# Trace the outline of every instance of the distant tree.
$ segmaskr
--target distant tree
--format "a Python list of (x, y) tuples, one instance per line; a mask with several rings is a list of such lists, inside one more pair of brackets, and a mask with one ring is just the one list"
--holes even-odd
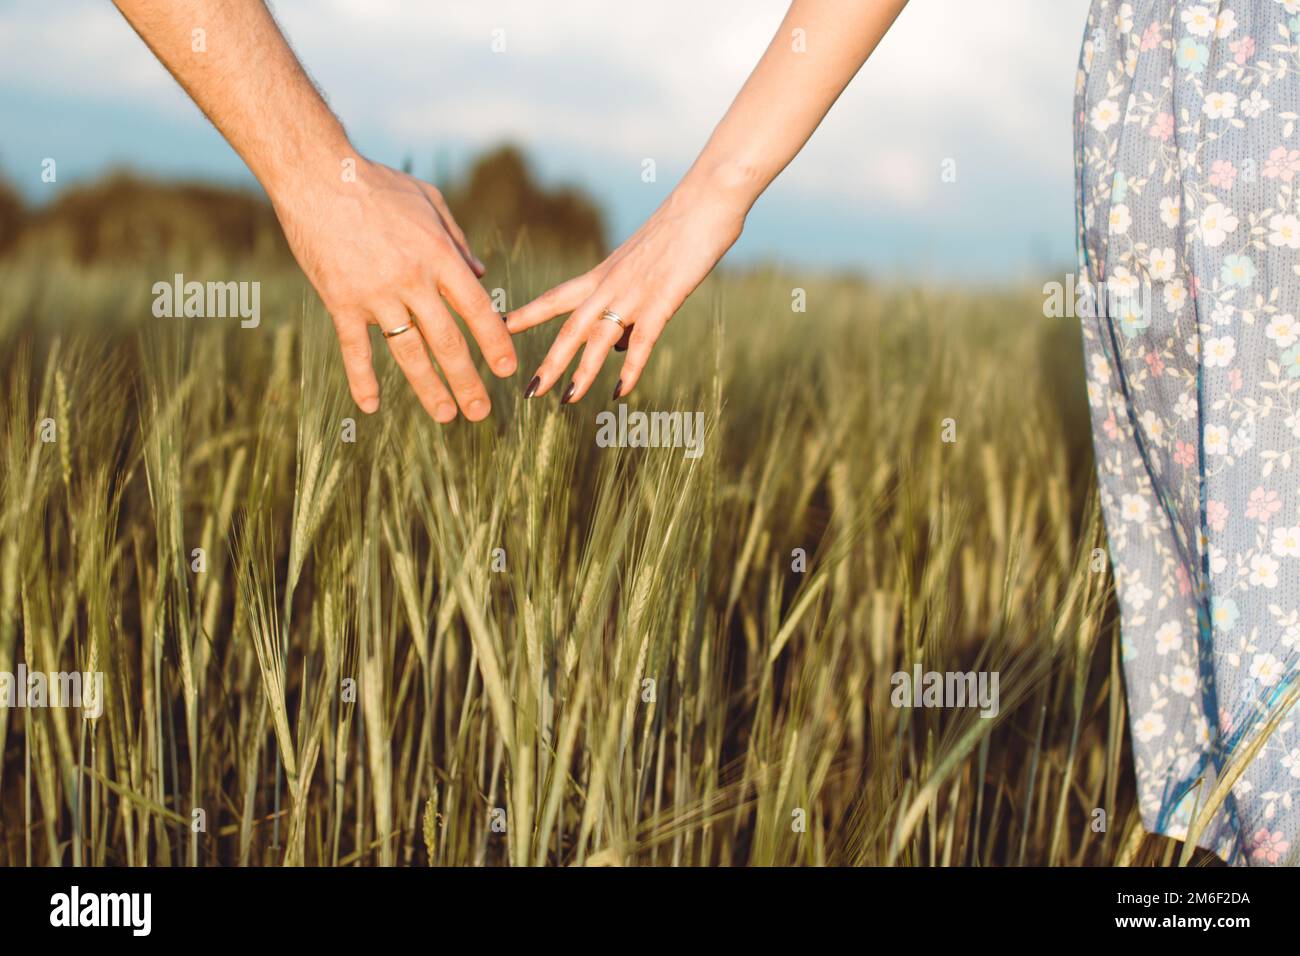
[(22, 241), (22, 250), (69, 257), (76, 261), (145, 261), (165, 255), (288, 256), (288, 249), (271, 208), (263, 197), (253, 192), (205, 184), (155, 182), (125, 173), (115, 173), (97, 181), (67, 189), (48, 206), (29, 215)]
[(533, 176), (524, 154), (515, 146), (505, 145), (485, 154), (476, 161), (463, 181), (451, 184), (444, 192), (457, 220), (472, 238), (499, 240), (509, 247), (519, 240), (544, 254), (604, 255), (605, 250), (605, 228), (600, 208), (588, 195), (573, 187), (544, 188)]
[[(210, 184), (161, 182), (118, 171), (96, 181), (63, 189), (47, 207), (27, 211), (16, 193), (0, 182), (0, 254), (41, 255), (80, 262), (150, 262), (181, 257), (189, 259), (253, 257), (291, 261), (289, 250), (270, 204), (259, 192)], [(522, 152), (508, 145), (480, 157), (461, 181), (448, 184), (444, 190), (458, 220), (484, 253), (496, 244), (511, 248), (518, 242), (543, 255), (595, 257), (605, 252), (603, 219), (596, 202), (575, 188), (546, 189), (533, 178)]]
[(0, 255), (17, 242), (26, 216), (24, 206), (16, 191), (7, 183), (0, 181)]

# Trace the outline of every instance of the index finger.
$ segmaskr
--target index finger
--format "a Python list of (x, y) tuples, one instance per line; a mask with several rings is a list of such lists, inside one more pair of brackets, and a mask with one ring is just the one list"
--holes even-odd
[(594, 292), (599, 282), (599, 277), (590, 271), (552, 288), (519, 309), (509, 314), (507, 318), (507, 329), (511, 334), (515, 334), (575, 310)]
[(492, 306), (491, 299), (465, 263), (450, 263), (439, 275), (440, 290), (469, 327), (492, 371), (500, 378), (513, 374), (518, 366), (512, 339), (501, 316)]

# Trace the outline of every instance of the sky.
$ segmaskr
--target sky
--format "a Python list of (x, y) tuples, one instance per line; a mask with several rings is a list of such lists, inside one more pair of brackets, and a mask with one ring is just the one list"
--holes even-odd
[[(420, 176), (461, 172), (476, 153), (507, 141), (523, 146), (544, 182), (580, 185), (605, 206), (613, 242), (623, 238), (658, 205), (693, 159), (774, 33), (788, 5), (780, 0), (277, 0), (272, 8), (298, 54), (364, 155), (398, 166), (409, 157)], [(1088, 0), (914, 0), (802, 152), (756, 206), (728, 263), (768, 261), (960, 282), (1014, 283), (1066, 267), (1074, 258), (1071, 101)], [(239, 159), (180, 90), (107, 0), (0, 0), (0, 171), (33, 203), (45, 202), (70, 185), (122, 166), (169, 177), (252, 183)], [(56, 158), (58, 182), (41, 182), (42, 160)], [(642, 182), (642, 162), (655, 159), (656, 182)], [(941, 176), (946, 160), (954, 161), (955, 183)]]

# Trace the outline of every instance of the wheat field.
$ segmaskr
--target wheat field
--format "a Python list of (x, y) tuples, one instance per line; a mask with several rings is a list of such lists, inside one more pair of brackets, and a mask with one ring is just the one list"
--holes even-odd
[[(495, 408), (488, 422), (440, 427), (424, 417), (376, 339), (384, 407), (368, 418), (350, 403), (329, 319), (296, 273), (209, 262), (225, 276), (262, 279), (262, 323), (254, 330), (227, 319), (153, 319), (148, 289), (171, 268), (0, 265), (0, 351), (4, 360), (0, 660), (33, 670), (104, 673), (104, 711), (91, 720), (70, 709), (0, 709), (0, 865), (1044, 865), (1178, 862), (1177, 843), (1143, 834), (1135, 805), (1110, 575), (1093, 558), (1105, 544), (1096, 504), (1076, 322), (1044, 318), (1038, 293), (927, 289), (761, 270), (713, 276), (672, 323), (629, 407), (704, 412), (705, 450), (599, 447), (593, 437), (618, 367), (578, 406), (520, 396), (525, 375), (489, 383)], [(925, 669), (999, 672), (1000, 712), (892, 706), (890, 674)], [(519, 249), (497, 256), (485, 281), (518, 305), (563, 275)], [(539, 360), (554, 333), (544, 328), (519, 338), (521, 374)], [(794, 288), (806, 290), (807, 312), (791, 310)]]

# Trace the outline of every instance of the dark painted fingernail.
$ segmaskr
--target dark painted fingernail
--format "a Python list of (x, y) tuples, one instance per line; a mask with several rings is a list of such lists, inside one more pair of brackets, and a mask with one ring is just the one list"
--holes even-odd
[(576, 383), (571, 382), (561, 397), (560, 404), (568, 404), (576, 389)]
[(614, 349), (617, 352), (626, 352), (628, 347), (628, 346), (621, 341), (615, 344)]
[(619, 398), (621, 393), (622, 385), (623, 384), (621, 379), (619, 379), (616, 384), (612, 397), (612, 401), (617, 401)]
[(524, 399), (531, 399), (536, 392), (540, 384), (540, 376), (534, 376), (527, 386), (524, 392)]
[(503, 323), (508, 323), (509, 317), (509, 313), (503, 313), (501, 316)]

